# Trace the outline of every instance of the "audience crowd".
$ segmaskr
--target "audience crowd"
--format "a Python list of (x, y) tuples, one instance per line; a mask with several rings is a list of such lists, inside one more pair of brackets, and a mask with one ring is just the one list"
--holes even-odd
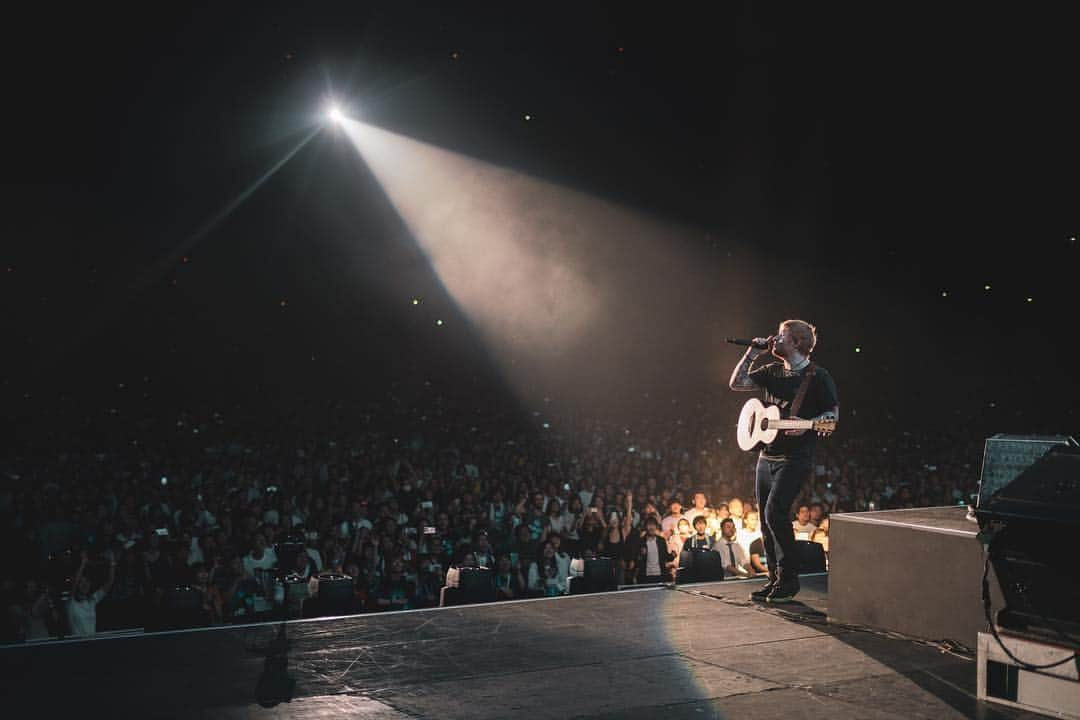
[[(322, 588), (348, 586), (346, 609), (352, 613), (438, 606), (445, 585), (455, 586), (464, 567), (492, 567), (498, 599), (562, 594), (584, 558), (611, 557), (619, 585), (670, 580), (684, 548), (719, 551), (726, 575), (747, 577), (765, 571), (752, 484), (755, 455), (736, 448), (730, 419), (700, 406), (693, 419), (622, 418), (487, 411), (431, 393), (429, 399), (331, 406), (324, 428), (311, 432), (301, 421), (271, 423), (264, 417), (189, 411), (165, 420), (156, 415), (133, 423), (105, 413), (72, 430), (25, 443), (3, 459), (0, 522), (5, 542), (2, 641), (19, 642), (132, 629), (244, 622), (299, 613), (296, 600), (318, 607)], [(828, 546), (829, 518), (833, 513), (966, 503), (976, 488), (983, 436), (909, 432), (886, 436), (849, 417), (835, 437), (819, 442), (818, 460), (791, 516), (798, 537)]]

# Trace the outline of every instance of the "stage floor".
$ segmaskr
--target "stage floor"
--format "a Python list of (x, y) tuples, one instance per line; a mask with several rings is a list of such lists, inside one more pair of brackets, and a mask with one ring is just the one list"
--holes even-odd
[(0, 648), (6, 710), (13, 716), (55, 717), (62, 712), (90, 712), (115, 717), (238, 718), (598, 718), (740, 718), (795, 720), (799, 718), (1036, 718), (1041, 716), (975, 701), (976, 663), (925, 644), (827, 624), (827, 577), (807, 576), (797, 602), (782, 610), (752, 605), (746, 598), (761, 580), (700, 584), (488, 605), (302, 621)]

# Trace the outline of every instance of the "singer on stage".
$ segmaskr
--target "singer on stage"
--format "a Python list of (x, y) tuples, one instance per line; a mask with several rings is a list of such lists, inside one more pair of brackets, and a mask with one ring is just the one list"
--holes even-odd
[[(756, 338), (749, 342), (731, 341), (751, 345), (733, 371), (728, 387), (735, 391), (764, 390), (764, 402), (779, 406), (782, 418), (819, 419), (837, 419), (839, 411), (836, 385), (830, 373), (810, 360), (816, 341), (816, 327), (802, 320), (790, 319), (780, 323), (777, 334), (768, 338)], [(751, 594), (751, 600), (775, 603), (790, 602), (799, 590), (799, 561), (792, 523), (791, 508), (803, 484), (811, 473), (816, 436), (815, 431), (800, 430), (781, 431), (774, 441), (761, 449), (756, 468), (756, 486), (769, 579), (765, 586)], [(778, 360), (750, 371), (754, 360), (767, 349)]]

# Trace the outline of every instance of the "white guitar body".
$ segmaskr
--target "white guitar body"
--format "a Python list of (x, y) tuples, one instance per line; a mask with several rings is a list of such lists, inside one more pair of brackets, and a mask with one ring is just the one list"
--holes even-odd
[(836, 421), (831, 419), (821, 420), (781, 419), (779, 406), (771, 405), (766, 406), (758, 399), (752, 398), (743, 405), (737, 427), (737, 439), (739, 447), (746, 452), (752, 450), (760, 444), (770, 444), (774, 442), (780, 430), (791, 429), (813, 429), (823, 436), (835, 431)]

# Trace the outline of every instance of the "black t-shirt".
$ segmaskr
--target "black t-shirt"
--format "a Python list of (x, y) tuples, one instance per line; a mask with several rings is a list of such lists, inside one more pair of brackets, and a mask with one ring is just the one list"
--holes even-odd
[[(774, 362), (757, 369), (750, 373), (751, 380), (764, 390), (764, 403), (779, 406), (783, 418), (790, 417), (790, 406), (796, 395), (810, 364), (798, 371), (787, 371), (782, 362)], [(822, 367), (816, 365), (815, 374), (811, 379), (797, 417), (806, 419), (816, 417), (838, 405), (836, 385), (830, 373)], [(812, 460), (817, 433), (811, 429), (801, 435), (790, 436), (781, 431), (772, 444), (765, 446), (762, 450), (763, 457), (772, 460)]]
[(756, 538), (750, 543), (748, 551), (750, 555), (757, 554), (763, 563), (765, 559), (764, 557), (765, 553), (763, 541), (761, 537)]

